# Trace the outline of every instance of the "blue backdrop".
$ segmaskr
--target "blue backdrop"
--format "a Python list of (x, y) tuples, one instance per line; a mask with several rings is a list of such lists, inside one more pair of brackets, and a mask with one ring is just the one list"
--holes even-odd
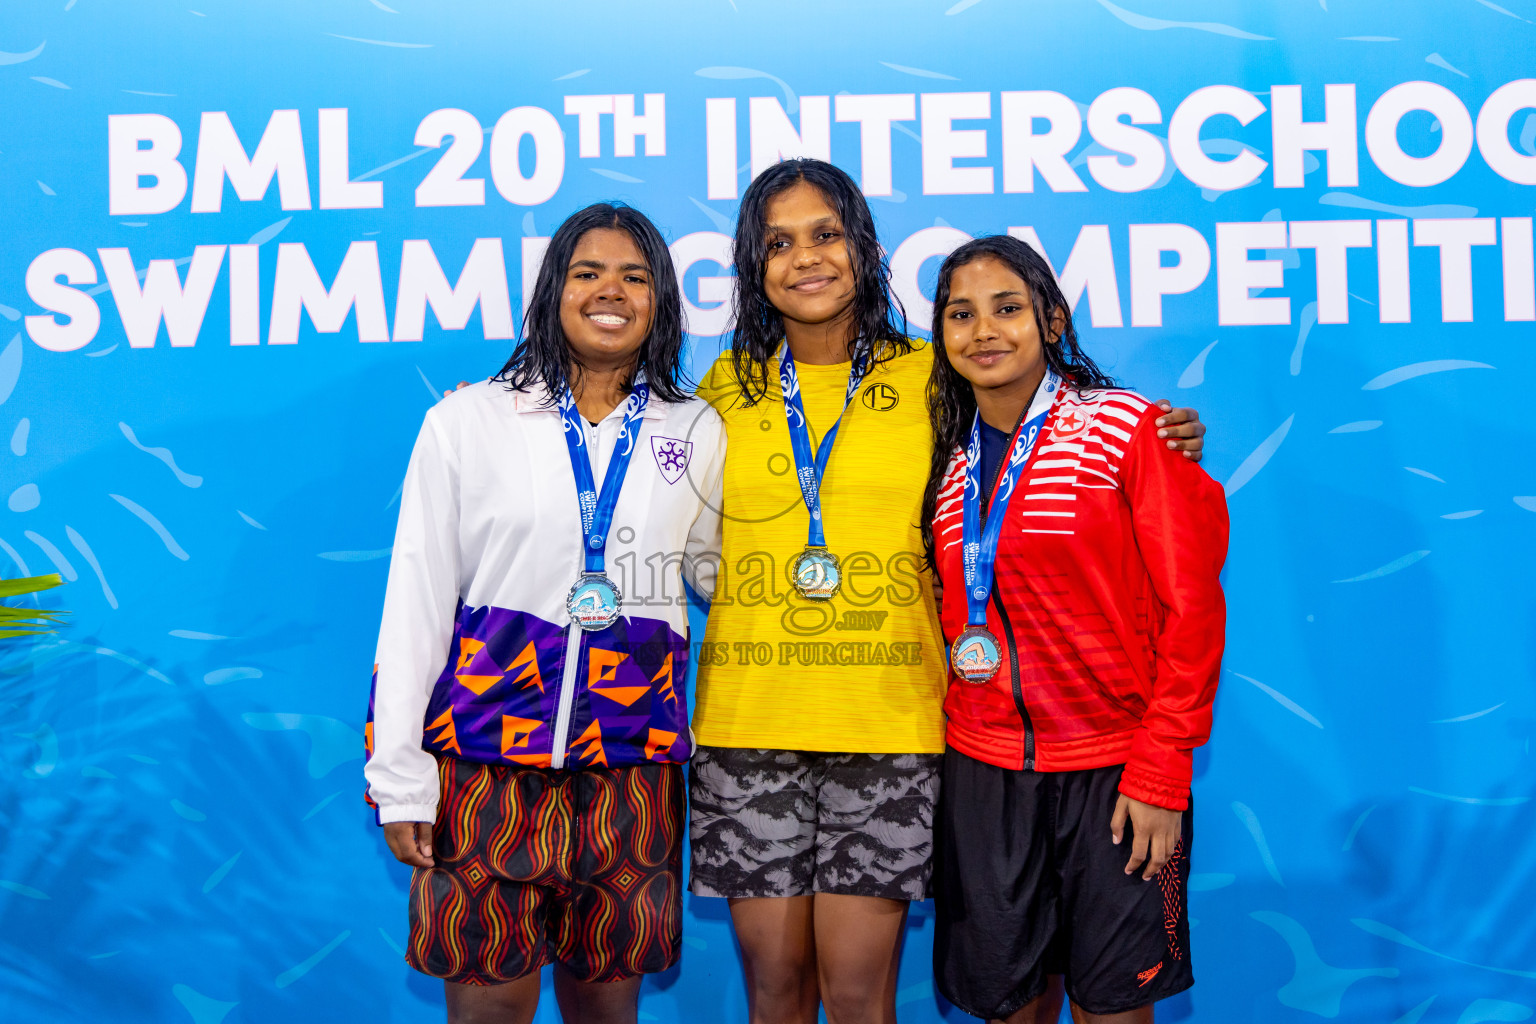
[[(897, 5), (717, 0), (650, 5), (335, 0), (328, 2), (9, 0), (0, 14), (0, 468), (0, 574), (59, 571), (71, 581), (44, 603), (73, 613), (56, 638), (0, 646), (0, 1018), (13, 1022), (434, 1020), (442, 989), (402, 964), (407, 880), (361, 802), (362, 721), (400, 481), (422, 413), (444, 386), (494, 372), (508, 351), (492, 259), (476, 272), (483, 303), (461, 328), (438, 292), (420, 342), (359, 343), (397, 320), (405, 240), (427, 239), (451, 286), (478, 238), (499, 239), (513, 317), (540, 240), (580, 205), (615, 196), (645, 209), (681, 245), (699, 369), (721, 348), (719, 244), (754, 162), (820, 147), (864, 181), (915, 321), (941, 252), (962, 235), (1030, 227), (1070, 286), (1088, 283), (1079, 313), (1090, 352), (1136, 389), (1197, 406), (1212, 429), (1205, 466), (1230, 492), (1229, 639), (1212, 743), (1196, 755), (1198, 826), (1190, 900), (1198, 986), (1162, 1007), (1164, 1021), (1525, 1021), (1536, 1004), (1536, 846), (1531, 825), (1536, 464), (1524, 383), (1536, 370), (1530, 291), (1536, 108), (1523, 78), (1536, 37), (1533, 0), (1298, 0), (1284, 5), (1193, 0), (935, 0)], [(642, 1020), (745, 1020), (739, 965), (722, 902), (688, 898), (682, 966), (645, 984)], [(898, 1001), (905, 1021), (963, 1020), (930, 985), (931, 904), (915, 907), (907, 933)], [(280, 343), (308, 256), (324, 289), (348, 253), (357, 311), (324, 333), (301, 315), (296, 345)], [(458, 192), (484, 181), (482, 205), (417, 206), (427, 172), (473, 154)], [(221, 189), (218, 111), (260, 172)], [(450, 108), (462, 149), (414, 144), (424, 117)], [(140, 282), (171, 309), (177, 334), (145, 325)], [(1279, 123), (1296, 84), (1312, 135)], [(1325, 85), (1353, 85), (1354, 111), (1325, 107)], [(1137, 160), (1116, 172), (1116, 138)]]

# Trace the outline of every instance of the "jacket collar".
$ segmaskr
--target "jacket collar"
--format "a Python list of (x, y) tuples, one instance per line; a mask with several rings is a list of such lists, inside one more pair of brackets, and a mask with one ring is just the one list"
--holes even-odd
[[(548, 388), (541, 382), (531, 386), (527, 391), (514, 391), (510, 392), (515, 410), (520, 413), (545, 412), (555, 415), (559, 414), (558, 406), (550, 397)], [(660, 401), (653, 397), (648, 403), (642, 418), (646, 420), (657, 420), (666, 418), (667, 403)], [(622, 407), (621, 403), (610, 416), (617, 414)]]

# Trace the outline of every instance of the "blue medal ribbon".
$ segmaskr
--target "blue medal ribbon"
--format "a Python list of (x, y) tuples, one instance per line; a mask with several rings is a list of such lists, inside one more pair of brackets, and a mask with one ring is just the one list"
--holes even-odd
[(1048, 370), (1010, 443), (1003, 469), (990, 502), (985, 527), (981, 522), (982, 483), (981, 479), (981, 419), (979, 411), (975, 416), (966, 453), (967, 463), (963, 498), (962, 553), (969, 625), (985, 627), (987, 620), (986, 606), (992, 590), (998, 545), (1009, 502), (1019, 478), (1037, 443), (1061, 382), (1057, 373)]
[(868, 361), (865, 356), (856, 356), (851, 367), (844, 406), (837, 420), (824, 435), (814, 457), (812, 455), (807, 420), (803, 406), (795, 363), (787, 344), (780, 351), (780, 378), (784, 404), (802, 497), (809, 514), (808, 547), (826, 548), (820, 497), (820, 487), (841, 422), (867, 371)]
[(583, 536), (585, 573), (604, 573), (606, 541), (626, 473), (637, 444), (641, 419), (649, 401), (649, 385), (638, 375), (633, 389), (626, 399), (622, 432), (606, 471), (600, 494), (595, 485), (590, 452), (587, 447), (585, 426), (569, 388), (560, 397), (559, 404), (564, 436), (575, 477)]

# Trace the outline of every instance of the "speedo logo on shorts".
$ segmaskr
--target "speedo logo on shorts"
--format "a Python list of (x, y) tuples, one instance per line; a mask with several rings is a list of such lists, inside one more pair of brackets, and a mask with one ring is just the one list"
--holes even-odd
[(1137, 973), (1138, 987), (1143, 987), (1150, 983), (1160, 971), (1163, 965), (1161, 961), (1150, 969)]

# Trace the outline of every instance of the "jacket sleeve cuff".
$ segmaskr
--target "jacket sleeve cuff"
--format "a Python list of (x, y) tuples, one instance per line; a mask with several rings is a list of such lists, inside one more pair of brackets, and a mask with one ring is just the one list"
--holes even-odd
[(381, 826), (388, 823), (404, 821), (415, 822), (435, 822), (437, 814), (437, 806), (430, 804), (392, 804), (378, 807), (377, 814), (378, 822)]
[(1121, 794), (1138, 801), (1171, 810), (1180, 811), (1186, 810), (1189, 806), (1190, 788), (1187, 779), (1173, 779), (1133, 762), (1126, 765), (1118, 787)]

